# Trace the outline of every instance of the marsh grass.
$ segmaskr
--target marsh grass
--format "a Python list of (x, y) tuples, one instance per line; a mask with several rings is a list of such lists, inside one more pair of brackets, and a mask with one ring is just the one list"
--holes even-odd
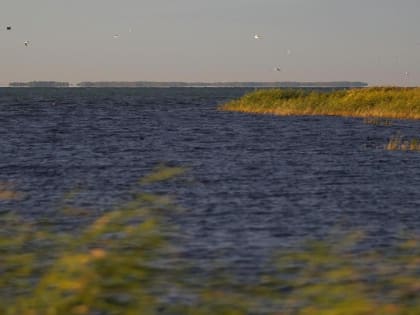
[(396, 134), (390, 138), (388, 142), (385, 146), (386, 150), (393, 151), (420, 151), (420, 139), (416, 138), (408, 139), (404, 139), (402, 135), (400, 134)]
[[(307, 241), (299, 248), (278, 252), (267, 270), (273, 270), (254, 281), (244, 281), (229, 272), (234, 266), (207, 268), (204, 274), (199, 273), (200, 267), (191, 260), (183, 257), (182, 231), (169, 219), (175, 215), (184, 215), (169, 198), (139, 191), (130, 203), (100, 216), (76, 234), (59, 233), (51, 231), (11, 214), (0, 214), (0, 315), (114, 315), (154, 314), (189, 315), (241, 315), (264, 314), (301, 315), (316, 314), (349, 315), (394, 314), (415, 315), (420, 314), (420, 243), (413, 238), (385, 249), (359, 250), (365, 240), (363, 235), (359, 233), (345, 237), (334, 235), (324, 241)], [(160, 167), (158, 173), (152, 174), (141, 181), (142, 185), (181, 174), (181, 170)]]
[(420, 88), (376, 87), (370, 88), (354, 89), (326, 92), (299, 90), (282, 89), (260, 90), (247, 94), (239, 99), (231, 101), (219, 107), (221, 110), (263, 114), (286, 115), (324, 115), (358, 117), (362, 117), (396, 119), (420, 119)]

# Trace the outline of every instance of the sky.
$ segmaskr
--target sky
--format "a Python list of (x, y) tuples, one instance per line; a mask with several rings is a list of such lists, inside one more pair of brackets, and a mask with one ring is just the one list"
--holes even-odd
[[(205, 0), (0, 0), (0, 85), (15, 81), (48, 80), (75, 82), (86, 81), (259, 81), (363, 81), (373, 85), (420, 85), (420, 0)], [(262, 34), (262, 39), (254, 40), (254, 34)], [(13, 26), (11, 31), (5, 30), (8, 25)], [(28, 48), (23, 44), (29, 40)], [(277, 66), (282, 71), (274, 71)]]

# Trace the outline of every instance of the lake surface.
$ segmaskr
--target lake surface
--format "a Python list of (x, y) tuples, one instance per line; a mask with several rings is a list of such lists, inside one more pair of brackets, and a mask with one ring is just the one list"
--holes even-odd
[[(420, 121), (393, 121), (392, 127), (367, 124), (361, 119), (330, 117), (287, 117), (263, 116), (217, 111), (217, 105), (238, 97), (251, 90), (233, 88), (129, 89), (15, 89), (1, 88), (0, 93), (0, 182), (12, 183), (24, 196), (18, 201), (0, 201), (0, 212), (12, 211), (29, 218), (47, 218), (49, 223), (61, 230), (73, 230), (99, 214), (115, 207), (130, 199), (130, 192), (141, 177), (161, 163), (189, 168), (187, 175), (178, 180), (157, 186), (157, 191), (177, 196), (178, 203), (188, 209), (178, 220), (187, 241), (190, 256), (213, 258), (222, 255), (226, 260), (252, 269), (258, 259), (278, 248), (292, 245), (307, 237), (321, 237), (340, 227), (348, 230), (362, 229), (368, 232), (370, 245), (384, 246), (403, 237), (405, 232), (420, 233), (420, 152), (385, 151), (384, 146), (398, 132), (407, 137), (420, 137)], [(86, 215), (69, 219), (59, 210), (67, 204), (88, 210)], [(71, 191), (76, 192), (71, 201), (65, 200), (65, 195)]]

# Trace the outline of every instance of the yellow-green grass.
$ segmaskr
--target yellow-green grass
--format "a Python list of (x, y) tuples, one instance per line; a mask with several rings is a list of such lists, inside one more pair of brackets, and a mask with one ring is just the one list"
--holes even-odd
[(220, 110), (242, 112), (259, 114), (290, 115), (324, 115), (358, 117), (373, 117), (403, 119), (420, 119), (420, 88), (379, 87), (352, 89), (327, 92), (302, 90), (284, 89), (257, 90), (246, 95), (239, 99), (231, 101), (220, 106)]
[(373, 314), (394, 315), (420, 315), (420, 242), (415, 236), (402, 236), (400, 242), (385, 248), (364, 250), (365, 235), (357, 233), (344, 237), (339, 233), (323, 241), (309, 241), (293, 250), (283, 250), (277, 253), (268, 267), (268, 272), (252, 280), (244, 280), (229, 272), (229, 266), (209, 259), (205, 273), (200, 264), (181, 254), (186, 251), (181, 241), (183, 233), (189, 233), (176, 226), (171, 217), (185, 215), (168, 197), (141, 192), (146, 185), (181, 174), (181, 169), (161, 166), (157, 171), (141, 180), (132, 201), (99, 217), (92, 223), (71, 234), (51, 230), (33, 221), (27, 221), (14, 215), (0, 212), (0, 315), (11, 315), (115, 315), (248, 315), (252, 314), (283, 315), (369, 315)]
[(420, 139), (416, 138), (414, 138), (406, 140), (403, 139), (402, 135), (398, 134), (393, 136), (389, 139), (389, 140), (386, 146), (385, 145), (386, 150), (393, 151), (420, 151)]

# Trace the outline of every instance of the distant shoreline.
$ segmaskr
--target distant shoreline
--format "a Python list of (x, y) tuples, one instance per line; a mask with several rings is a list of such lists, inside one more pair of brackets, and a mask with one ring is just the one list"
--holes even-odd
[(32, 88), (36, 87), (49, 88), (67, 88), (71, 87), (92, 88), (171, 88), (181, 87), (190, 88), (218, 88), (222, 87), (237, 88), (348, 88), (367, 87), (368, 83), (362, 82), (342, 81), (320, 82), (287, 82), (289, 81), (281, 82), (175, 82), (135, 81), (131, 82), (127, 81), (88, 81), (72, 84), (68, 82), (46, 81), (32, 81), (30, 82), (12, 82), (7, 86), (17, 88)]

